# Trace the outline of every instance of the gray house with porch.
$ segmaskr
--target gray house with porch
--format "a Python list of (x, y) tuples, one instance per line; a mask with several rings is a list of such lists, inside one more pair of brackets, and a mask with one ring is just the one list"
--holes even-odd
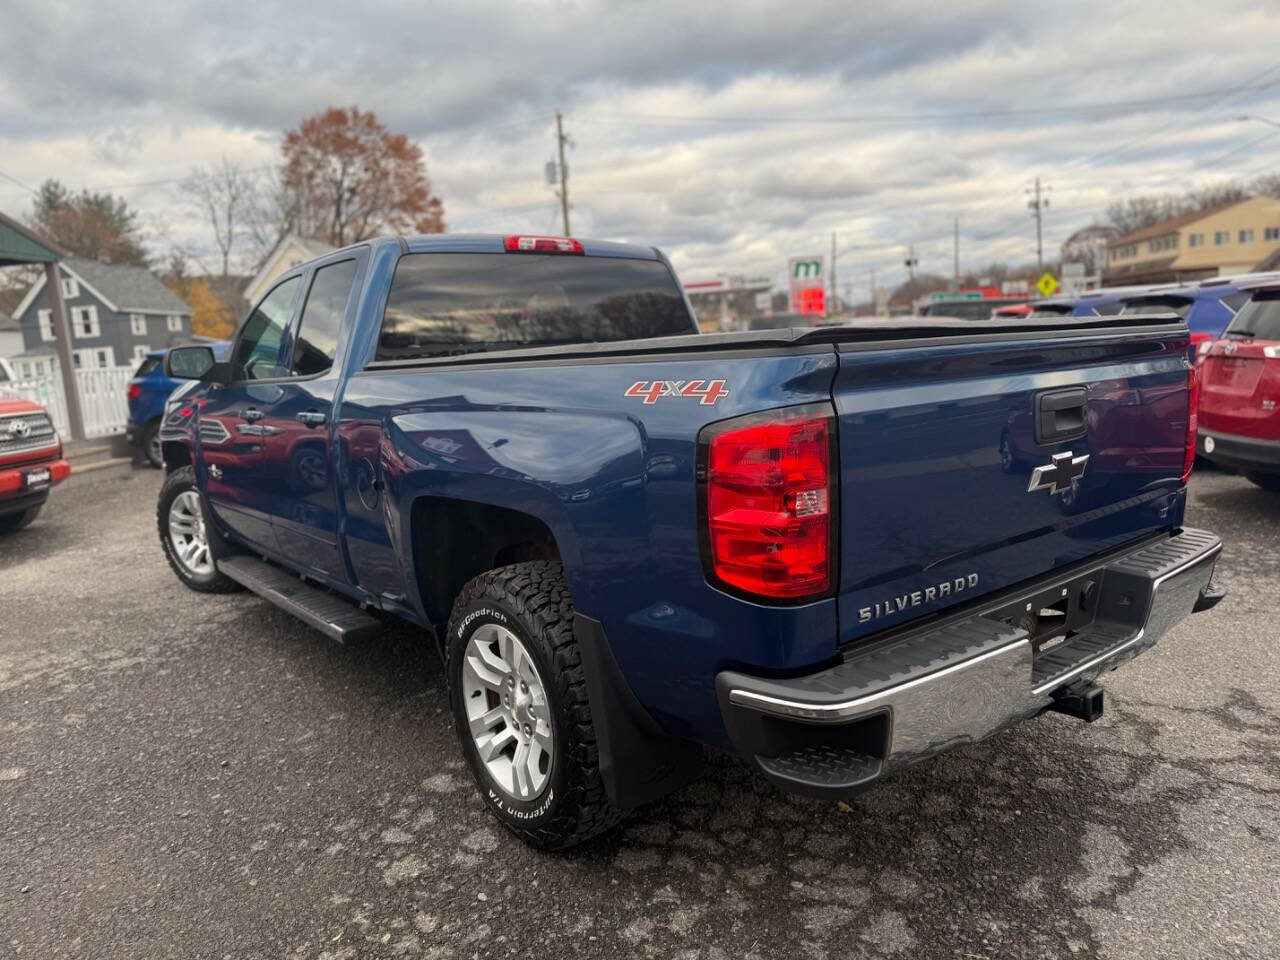
[[(191, 308), (167, 288), (154, 274), (144, 268), (103, 264), (69, 256), (57, 264), (71, 333), (71, 353), (77, 368), (84, 369), (136, 364), (150, 351), (191, 339)], [(56, 355), (56, 338), (47, 281), (42, 275), (13, 313), (22, 329), (24, 351), (10, 360), (19, 377), (39, 376), (50, 371)]]

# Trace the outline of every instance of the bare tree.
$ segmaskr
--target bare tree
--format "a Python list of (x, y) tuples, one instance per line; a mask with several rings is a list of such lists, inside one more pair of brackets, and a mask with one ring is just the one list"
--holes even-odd
[(241, 166), (224, 155), (219, 163), (209, 170), (198, 167), (193, 170), (191, 178), (184, 182), (181, 189), (190, 203), (202, 211), (212, 229), (215, 243), (221, 256), (221, 275), (227, 277), (232, 253), (238, 241), (246, 232), (255, 191), (252, 178)]
[(1115, 227), (1121, 235), (1145, 228), (1175, 217), (1197, 212), (1244, 199), (1257, 190), (1257, 184), (1247, 185), (1235, 180), (1228, 180), (1200, 188), (1179, 193), (1132, 196), (1111, 204), (1106, 210), (1106, 220), (1109, 225)]
[(298, 198), (294, 193), (283, 186), (277, 173), (273, 172), (258, 179), (253, 185), (252, 197), (248, 205), (246, 219), (246, 234), (251, 246), (254, 267), (260, 266), (275, 248), (284, 236), (295, 229), (299, 219)]

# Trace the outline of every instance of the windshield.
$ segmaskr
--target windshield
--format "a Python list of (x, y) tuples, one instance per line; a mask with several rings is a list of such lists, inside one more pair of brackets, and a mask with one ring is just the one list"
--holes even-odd
[(1029, 315), (1030, 319), (1043, 318), (1055, 318), (1072, 315), (1074, 309), (1074, 305), (1068, 304), (1059, 304), (1057, 305), (1041, 305), (1034, 308)]
[(939, 300), (928, 303), (920, 311), (921, 315), (941, 317), (950, 317), (968, 320), (985, 320), (991, 317), (993, 310), (1001, 307), (1026, 302), (1021, 300), (999, 299), (978, 299)]
[(1127, 302), (1121, 312), (1125, 315), (1147, 315), (1166, 314), (1172, 312), (1185, 319), (1190, 309), (1192, 301), (1184, 298), (1162, 298), (1158, 299), (1144, 299)]
[(1254, 338), (1269, 340), (1280, 340), (1280, 291), (1259, 295), (1243, 306), (1226, 330), (1226, 336)]
[(156, 370), (161, 364), (161, 359), (157, 357), (147, 357), (141, 363), (133, 375), (135, 379), (143, 378), (148, 376)]

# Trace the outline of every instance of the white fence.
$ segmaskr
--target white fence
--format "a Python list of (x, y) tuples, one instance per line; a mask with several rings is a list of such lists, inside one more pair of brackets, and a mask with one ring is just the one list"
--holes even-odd
[[(86, 435), (90, 437), (107, 435), (124, 431), (128, 413), (126, 388), (135, 368), (129, 366), (76, 370)], [(60, 369), (51, 374), (37, 379), (9, 382), (3, 385), (4, 390), (41, 404), (46, 407), (57, 429), (64, 437), (68, 435), (69, 428)]]

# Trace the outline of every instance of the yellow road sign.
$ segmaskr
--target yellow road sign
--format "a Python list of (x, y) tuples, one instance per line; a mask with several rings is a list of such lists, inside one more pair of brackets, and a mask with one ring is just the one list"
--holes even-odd
[(1059, 287), (1059, 281), (1050, 273), (1046, 271), (1039, 279), (1036, 284), (1036, 288), (1042, 296), (1047, 297), (1051, 296)]

